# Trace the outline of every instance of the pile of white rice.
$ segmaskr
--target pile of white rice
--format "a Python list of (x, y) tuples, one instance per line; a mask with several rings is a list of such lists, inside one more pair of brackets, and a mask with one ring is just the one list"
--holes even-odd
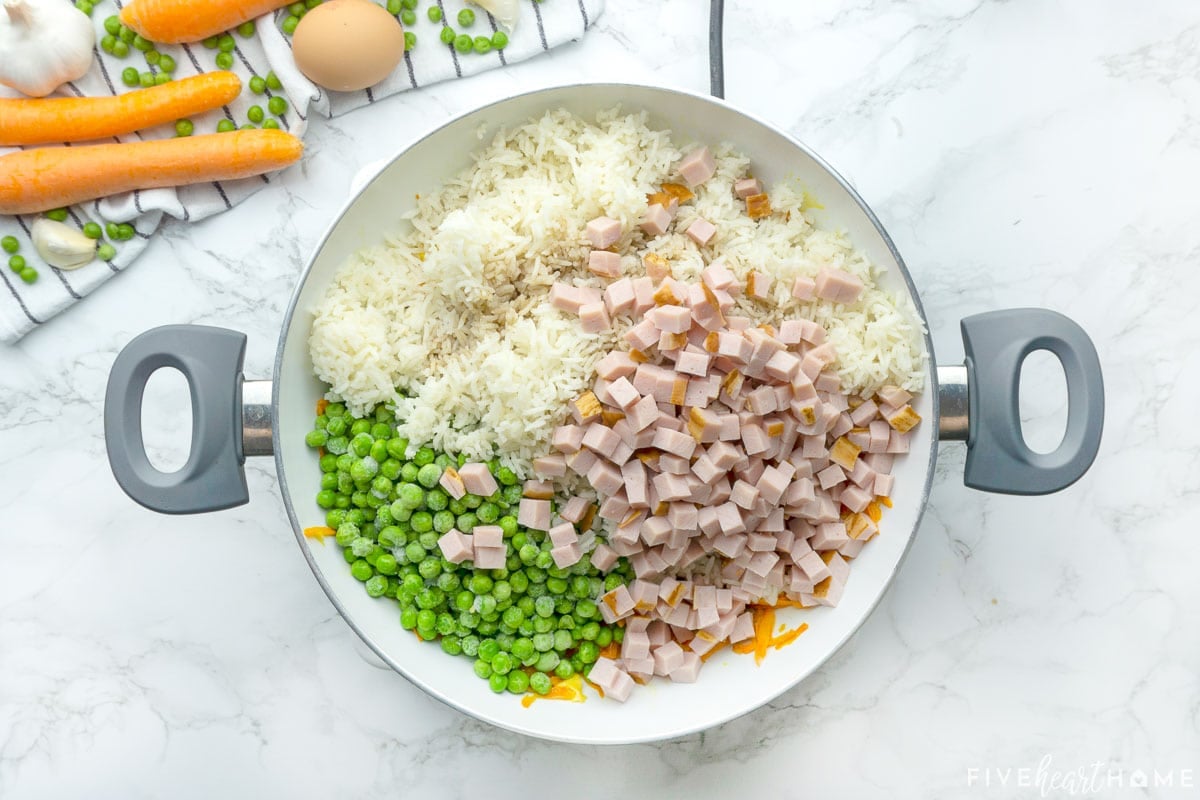
[[(644, 115), (624, 115), (613, 109), (590, 122), (563, 111), (552, 112), (512, 132), (503, 132), (476, 155), (476, 165), (447, 182), (438, 192), (422, 196), (408, 226), (381, 246), (358, 252), (341, 269), (315, 311), (309, 347), (316, 374), (357, 415), (381, 403), (395, 404), (401, 434), (413, 442), (480, 460), (497, 456), (524, 476), (533, 457), (547, 452), (553, 429), (564, 421), (567, 403), (590, 385), (596, 360), (617, 345), (629, 322), (622, 316), (608, 333), (583, 334), (576, 319), (549, 306), (547, 294), (556, 280), (601, 287), (606, 284), (586, 270), (585, 223), (602, 214), (621, 220), (625, 231), (619, 246), (626, 276), (644, 275), (640, 255), (654, 251), (670, 261), (675, 277), (690, 281), (711, 261), (721, 257), (741, 279), (753, 268), (776, 276), (774, 309), (741, 299), (738, 312), (771, 323), (800, 314), (823, 325), (837, 350), (844, 389), (868, 394), (887, 382), (920, 392), (925, 364), (921, 324), (907, 295), (898, 298), (876, 287), (877, 270), (839, 234), (815, 229), (802, 211), (803, 196), (786, 186), (769, 187), (772, 216), (755, 222), (732, 192), (732, 183), (749, 172), (749, 161), (727, 143), (713, 146), (718, 172), (680, 210), (673, 233), (647, 241), (637, 226), (647, 207), (645, 195), (678, 178), (673, 169), (683, 153), (665, 132), (647, 128)], [(813, 276), (827, 264), (854, 273), (867, 287), (855, 305), (794, 301), (789, 290), (796, 275)], [(698, 214), (717, 225), (716, 243), (701, 250), (682, 232)]]

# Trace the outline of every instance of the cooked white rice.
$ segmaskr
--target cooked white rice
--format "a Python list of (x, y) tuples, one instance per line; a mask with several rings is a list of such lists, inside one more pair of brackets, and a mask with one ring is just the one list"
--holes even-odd
[[(750, 162), (728, 143), (713, 146), (718, 174), (697, 190), (696, 200), (681, 207), (674, 232), (647, 242), (637, 225), (646, 209), (646, 195), (673, 178), (673, 168), (682, 154), (665, 131), (650, 130), (643, 115), (624, 115), (613, 109), (590, 122), (563, 111), (550, 112), (512, 132), (503, 132), (475, 156), (475, 163), (435, 193), (422, 196), (408, 224), (380, 246), (358, 252), (341, 269), (314, 312), (310, 349), (316, 375), (357, 415), (381, 403), (395, 404), (401, 434), (413, 442), (483, 460), (494, 456), (525, 475), (533, 457), (547, 452), (553, 428), (563, 421), (567, 403), (591, 384), (595, 361), (618, 344), (629, 320), (619, 317), (611, 332), (583, 334), (577, 319), (550, 307), (546, 294), (556, 280), (601, 287), (605, 284), (586, 270), (585, 223), (602, 214), (622, 220), (625, 233), (619, 245), (626, 275), (644, 275), (639, 255), (650, 250), (667, 258), (677, 278), (694, 279), (709, 261), (722, 257), (740, 279), (754, 268), (775, 275), (775, 309), (740, 298), (739, 313), (772, 323), (799, 314), (823, 324), (837, 350), (843, 388), (868, 394), (887, 382), (915, 392), (922, 388), (925, 363), (921, 324), (908, 296), (896, 297), (875, 286), (879, 271), (840, 234), (815, 229), (804, 214), (801, 194), (785, 186), (770, 187), (771, 217), (752, 221), (732, 192), (733, 181), (747, 174)], [(800, 304), (789, 295), (795, 276), (813, 276), (826, 264), (859, 276), (867, 286), (858, 302), (849, 306), (821, 301)], [(717, 225), (717, 240), (703, 251), (681, 232), (698, 214)]]

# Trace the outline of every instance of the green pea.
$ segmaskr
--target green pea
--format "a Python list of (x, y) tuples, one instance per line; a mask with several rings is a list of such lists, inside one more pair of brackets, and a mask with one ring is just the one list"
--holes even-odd
[[(477, 676), (486, 680), (490, 679), (492, 672), (490, 663), (486, 659), (478, 658), (474, 664), (474, 671)], [(505, 686), (507, 686), (507, 679), (505, 679)]]
[(138, 71), (132, 67), (127, 67), (122, 71), (121, 76), (122, 81), (126, 86), (131, 87), (139, 85), (139, 79), (140, 77)]
[(364, 582), (373, 576), (373, 570), (365, 560), (359, 559), (354, 562), (351, 566), (351, 574), (357, 580)]
[(145, 52), (144, 57), (145, 60), (148, 65), (153, 66), (158, 65), (162, 55), (157, 51), (152, 49)]
[(452, 636), (444, 636), (441, 640), (441, 644), (443, 651), (450, 655), (455, 656), (463, 653), (459, 638)]
[(225, 70), (233, 69), (234, 59), (231, 53), (227, 52), (219, 52), (215, 58), (215, 63), (218, 68)]
[(581, 661), (585, 664), (590, 664), (595, 662), (599, 656), (599, 649), (598, 642), (582, 641), (579, 646), (577, 653)]
[(154, 85), (164, 85), (172, 80), (170, 75), (164, 72), (160, 72), (154, 76)]
[(112, 54), (114, 46), (118, 40), (115, 35), (110, 34), (102, 37), (100, 44), (102, 51)]
[(508, 35), (502, 31), (496, 31), (491, 38), (492, 47), (498, 50), (505, 48), (507, 46), (509, 39)]
[(236, 43), (232, 36), (228, 33), (223, 33), (218, 36), (217, 49), (224, 53), (232, 53), (236, 48)]
[[(417, 45), (417, 38), (416, 34), (410, 31), (404, 31), (405, 49), (406, 51), (410, 51)], [(415, 14), (413, 14), (413, 21), (415, 24)], [(406, 14), (412, 14), (412, 12), (406, 12)]]
[(262, 124), (262, 128), (267, 129), (279, 129), (280, 127), (279, 122), (272, 118), (267, 118)]
[(529, 689), (529, 678), (526, 673), (520, 670), (514, 670), (508, 673), (507, 680), (507, 691), (514, 694), (523, 694)]
[(368, 595), (372, 597), (380, 597), (385, 593), (388, 585), (386, 577), (379, 575), (374, 575), (367, 580), (365, 584), (365, 588)]
[(250, 78), (248, 85), (252, 93), (259, 95), (264, 94), (266, 90), (266, 80), (259, 76), (254, 76)]
[(229, 132), (236, 130), (236, 125), (232, 120), (222, 119), (217, 124), (216, 129), (218, 133)]
[(183, 137), (191, 136), (194, 132), (194, 123), (188, 119), (180, 119), (175, 124), (176, 136)]
[(561, 663), (559, 654), (552, 650), (540, 654), (537, 658), (534, 665), (536, 670), (547, 673), (552, 671)]
[(6, 252), (10, 254), (16, 253), (19, 249), (19, 242), (14, 236), (8, 235), (0, 239), (0, 247)]
[(522, 487), (518, 485), (504, 487), (501, 492), (502, 499), (512, 505), (518, 504), (522, 498)]
[(488, 679), (490, 689), (496, 693), (502, 693), (507, 690), (508, 682), (507, 674), (498, 674), (493, 671), (492, 675)]
[(386, 4), (386, 8), (389, 14), (395, 16), (399, 14), (403, 8), (401, 0), (387, 0)]
[(475, 12), (468, 8), (461, 9), (457, 16), (457, 20), (460, 26), (465, 27), (469, 27), (473, 25), (475, 21)]
[(26, 268), (26, 261), (24, 257), (19, 255), (14, 255), (9, 258), (8, 263), (11, 270), (15, 273), (19, 273)]
[(511, 537), (515, 540), (517, 533), (518, 523), (516, 517), (509, 515), (499, 518), (498, 523), (502, 530), (503, 534), (506, 538)]
[(466, 512), (466, 506), (459, 500), (451, 500), (448, 504), (448, 509), (457, 516)]
[(287, 6), (289, 13), (298, 17), (302, 17), (308, 9), (305, 4), (299, 0), (296, 1)]
[(442, 511), (446, 509), (449, 503), (449, 499), (444, 490), (436, 487), (427, 492), (425, 500), (426, 507), (433, 511)]
[(161, 72), (168, 74), (174, 73), (177, 68), (177, 64), (175, 60), (172, 56), (165, 54), (161, 54), (159, 60), (158, 65)]
[(132, 44), (137, 37), (136, 32), (125, 26), (123, 26), (117, 35), (119, 40), (127, 44)]
[(105, 243), (101, 243), (97, 250), (97, 257), (102, 261), (108, 262), (115, 258), (116, 254), (116, 249), (111, 244)]
[(454, 48), (460, 53), (467, 53), (471, 51), (473, 46), (473, 39), (468, 35), (462, 34), (456, 36), (453, 42)]
[(300, 21), (299, 17), (290, 14), (289, 16), (285, 17), (281, 25), (281, 29), (285, 35), (293, 35)]
[(113, 55), (119, 58), (124, 58), (128, 56), (129, 52), (129, 45), (124, 41), (119, 38), (113, 43), (112, 50)]
[(273, 115), (281, 116), (288, 110), (288, 104), (285, 98), (278, 96), (273, 96), (268, 103), (268, 108)]
[(88, 0), (76, 0), (75, 7), (90, 17), (94, 9), (93, 4)]
[(153, 49), (153, 43), (139, 35), (136, 35), (131, 43), (135, 49), (144, 52), (146, 52)]
[(539, 695), (544, 695), (548, 694), (553, 685), (550, 677), (543, 672), (534, 672), (529, 678), (529, 688), (535, 693)]
[(433, 464), (427, 464), (420, 467), (417, 478), (418, 482), (427, 489), (436, 486), (440, 480), (442, 475), (442, 469)]
[(443, 18), (443, 12), (440, 6), (431, 4), (427, 10), (427, 16), (431, 23), (436, 23), (441, 22)]
[(239, 25), (236, 30), (237, 30), (238, 34), (244, 38), (249, 38), (255, 35), (256, 29), (255, 23), (252, 21), (247, 21)]
[(476, 515), (480, 521), (486, 524), (491, 524), (496, 522), (499, 517), (499, 508), (493, 503), (489, 502), (485, 502), (476, 510)]
[(416, 24), (417, 20), (415, 12), (410, 9), (406, 8), (400, 12), (401, 23), (405, 26), (411, 26)]
[(328, 418), (326, 429), (330, 435), (337, 436), (341, 435), (346, 432), (347, 426), (345, 418), (340, 416), (333, 416)]
[(456, 42), (456, 33), (452, 27), (444, 26), (441, 30), (439, 39), (445, 44), (452, 45)]
[(39, 274), (33, 267), (26, 266), (25, 268), (21, 270), (18, 276), (21, 280), (27, 284), (31, 284), (37, 281)]
[(476, 36), (473, 40), (473, 48), (476, 53), (483, 54), (490, 52), (492, 45), (490, 37), (484, 36)]
[(202, 41), (203, 46), (207, 49), (217, 49), (219, 42), (219, 36), (210, 36)]
[(116, 15), (111, 15), (104, 20), (103, 25), (104, 29), (109, 35), (116, 36), (121, 32), (122, 24), (119, 17)]
[(267, 85), (271, 90), (276, 91), (282, 89), (282, 83), (273, 71), (269, 71), (266, 76), (266, 81)]

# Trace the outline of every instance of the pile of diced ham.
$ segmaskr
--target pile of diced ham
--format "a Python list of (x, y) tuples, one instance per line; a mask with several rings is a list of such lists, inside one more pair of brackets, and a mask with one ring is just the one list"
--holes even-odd
[[(774, 328), (731, 313), (738, 293), (769, 303), (772, 277), (753, 271), (743, 287), (724, 264), (713, 261), (694, 285), (675, 280), (663, 259), (646, 256), (646, 277), (621, 277), (621, 257), (605, 250), (621, 237), (620, 224), (603, 217), (587, 227), (595, 249), (588, 261), (592, 272), (612, 280), (604, 290), (555, 284), (550, 302), (578, 316), (585, 331), (607, 330), (616, 316), (626, 314), (634, 323), (624, 336), (628, 350), (615, 350), (599, 360), (594, 387), (571, 404), (574, 421), (555, 430), (553, 453), (534, 460), (540, 478), (584, 475), (600, 500), (598, 509), (581, 496), (568, 499), (554, 516), (545, 483), (520, 503), (519, 523), (550, 534), (555, 563), (564, 568), (579, 561), (584, 550), (575, 527), (590, 528), (592, 514), (610, 523), (608, 540), (593, 549), (590, 563), (607, 572), (622, 555), (630, 560), (637, 579), (601, 596), (598, 602), (606, 622), (624, 621), (625, 632), (619, 659), (600, 658), (588, 677), (612, 698), (626, 700), (634, 683), (660, 674), (678, 682), (696, 681), (703, 655), (725, 641), (739, 642), (755, 635), (748, 604), (780, 594), (804, 606), (837, 604), (849, 575), (848, 562), (878, 530), (868, 505), (893, 491), (893, 455), (907, 452), (909, 431), (920, 421), (905, 390), (886, 386), (870, 399), (845, 395), (833, 366), (837, 356), (822, 327), (807, 319), (791, 319)], [(793, 296), (853, 303), (865, 287), (855, 276), (833, 268), (794, 282)], [(706, 148), (685, 157), (679, 172), (693, 186), (713, 176), (712, 159)], [(641, 228), (649, 233), (665, 232), (676, 208), (651, 205)], [(736, 185), (743, 199), (767, 202), (756, 181), (747, 178)], [(719, 556), (717, 568), (684, 580), (691, 566), (711, 555)], [(716, 232), (693, 224), (686, 232), (703, 246)]]

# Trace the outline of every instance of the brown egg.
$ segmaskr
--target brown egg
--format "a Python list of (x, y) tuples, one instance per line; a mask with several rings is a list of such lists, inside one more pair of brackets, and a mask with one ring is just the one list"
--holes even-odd
[(299, 69), (311, 80), (320, 86), (337, 91), (356, 91), (378, 83), (389, 75), (402, 59), (405, 47), (402, 25), (381, 6), (369, 0), (330, 0), (310, 10), (302, 19), (293, 34), (293, 55)]

